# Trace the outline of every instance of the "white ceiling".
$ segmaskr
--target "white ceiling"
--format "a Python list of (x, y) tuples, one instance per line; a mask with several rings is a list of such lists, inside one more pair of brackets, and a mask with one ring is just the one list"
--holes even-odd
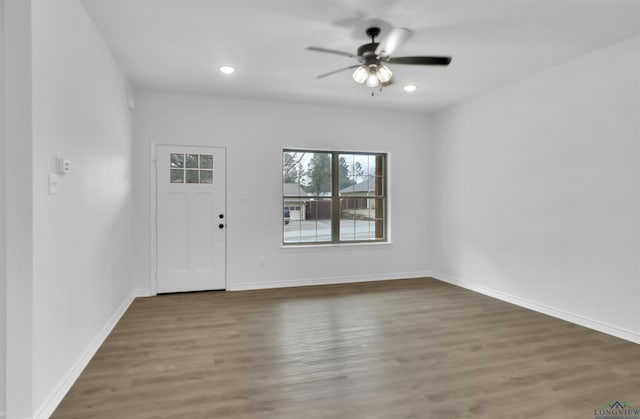
[[(96, 24), (136, 88), (249, 98), (299, 101), (422, 111), (434, 110), (551, 67), (607, 45), (640, 33), (640, 0), (82, 0), (88, 13)], [(373, 21), (381, 23), (383, 32), (393, 26), (410, 28), (414, 34), (394, 55), (448, 55), (454, 58), (450, 67), (391, 66), (396, 83), (372, 98), (369, 89), (353, 82), (349, 71), (318, 80), (317, 75), (356, 63), (356, 59), (304, 50), (308, 46), (319, 46), (353, 52), (367, 40), (363, 30)], [(236, 67), (237, 72), (230, 76), (224, 75), (216, 69), (224, 64)], [(411, 95), (402, 91), (402, 85), (414, 83), (419, 89)]]

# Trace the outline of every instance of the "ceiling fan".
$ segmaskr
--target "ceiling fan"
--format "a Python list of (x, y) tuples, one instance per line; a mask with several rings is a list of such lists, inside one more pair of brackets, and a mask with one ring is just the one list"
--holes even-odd
[(351, 69), (355, 69), (352, 75), (354, 81), (372, 88), (386, 86), (391, 84), (393, 74), (386, 64), (446, 66), (451, 62), (451, 57), (441, 56), (412, 56), (392, 57), (393, 52), (410, 36), (411, 30), (404, 28), (393, 28), (380, 43), (374, 41), (380, 35), (380, 27), (370, 27), (365, 30), (367, 37), (371, 38), (371, 42), (361, 45), (357, 50), (356, 54), (321, 47), (311, 46), (306, 48), (308, 50), (345, 56), (357, 59), (359, 63), (320, 75), (316, 78), (322, 78)]

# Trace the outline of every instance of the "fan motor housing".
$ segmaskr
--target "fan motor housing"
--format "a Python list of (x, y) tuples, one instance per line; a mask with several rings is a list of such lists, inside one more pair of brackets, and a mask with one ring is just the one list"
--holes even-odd
[(375, 42), (371, 42), (371, 43), (364, 44), (359, 47), (357, 51), (357, 55), (359, 56), (366, 57), (370, 55), (375, 55), (375, 52), (379, 44), (379, 43)]

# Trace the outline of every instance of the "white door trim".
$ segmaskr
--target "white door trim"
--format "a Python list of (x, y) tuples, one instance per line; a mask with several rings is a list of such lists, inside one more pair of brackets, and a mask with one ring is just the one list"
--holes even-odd
[[(158, 247), (157, 238), (157, 172), (156, 168), (157, 162), (157, 147), (164, 146), (191, 147), (215, 147), (225, 149), (225, 172), (227, 165), (228, 157), (227, 153), (228, 151), (226, 146), (222, 146), (207, 144), (177, 144), (159, 143), (152, 141), (150, 143), (150, 205), (149, 221), (150, 235), (150, 243), (149, 288), (148, 292), (141, 290), (136, 291), (140, 295), (157, 295), (157, 251)], [(229, 216), (227, 208), (227, 199), (228, 195), (227, 186), (227, 178), (225, 175), (225, 213), (227, 237), (225, 241), (225, 271), (224, 275), (225, 289), (230, 290), (230, 285), (228, 279), (228, 265), (229, 261), (228, 236)]]

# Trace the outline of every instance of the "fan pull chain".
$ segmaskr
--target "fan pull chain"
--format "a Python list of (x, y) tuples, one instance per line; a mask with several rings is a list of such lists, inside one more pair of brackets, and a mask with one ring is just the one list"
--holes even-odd
[[(371, 96), (373, 97), (375, 96), (375, 92), (373, 89), (371, 92)], [(383, 91), (383, 87), (381, 86), (380, 85), (379, 92), (381, 93)]]

